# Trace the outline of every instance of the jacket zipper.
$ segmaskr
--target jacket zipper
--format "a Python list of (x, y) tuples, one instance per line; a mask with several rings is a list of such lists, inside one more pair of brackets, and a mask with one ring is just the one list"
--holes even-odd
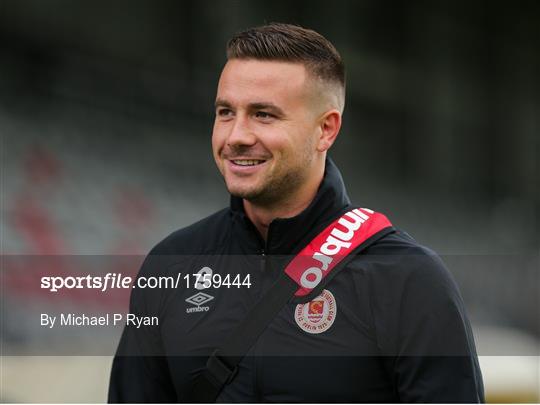
[(263, 278), (267, 273), (268, 258), (267, 256), (269, 252), (268, 246), (268, 242), (270, 239), (271, 223), (268, 230), (268, 231), (266, 240), (263, 240), (261, 236), (261, 241), (263, 242), (263, 246), (260, 252), (260, 255), (262, 259), (261, 262), (261, 269), (263, 272)]

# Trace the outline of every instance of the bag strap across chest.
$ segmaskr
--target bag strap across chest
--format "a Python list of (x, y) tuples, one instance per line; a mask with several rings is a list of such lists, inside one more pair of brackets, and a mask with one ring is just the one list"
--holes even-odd
[(245, 318), (233, 329), (231, 334), (222, 346), (214, 351), (206, 363), (206, 367), (196, 378), (189, 393), (181, 400), (185, 402), (215, 402), (223, 387), (234, 379), (238, 370), (238, 365), (269, 324), (292, 298), (308, 297), (320, 290), (322, 286), (359, 253), (381, 238), (394, 231), (391, 223), (384, 215), (365, 208), (353, 208), (337, 218), (312, 240), (291, 260), (277, 280), (250, 310)]

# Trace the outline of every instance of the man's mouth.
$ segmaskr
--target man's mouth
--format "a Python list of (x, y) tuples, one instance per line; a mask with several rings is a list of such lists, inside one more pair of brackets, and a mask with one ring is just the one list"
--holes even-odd
[(249, 159), (235, 159), (231, 160), (232, 163), (239, 166), (255, 166), (263, 163), (267, 160)]

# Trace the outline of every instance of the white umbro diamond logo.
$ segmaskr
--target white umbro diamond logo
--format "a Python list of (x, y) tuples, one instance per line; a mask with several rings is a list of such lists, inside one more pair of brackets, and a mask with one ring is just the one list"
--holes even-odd
[(200, 292), (186, 299), (185, 301), (191, 304), (199, 306), (208, 302), (214, 299), (215, 298), (207, 294)]

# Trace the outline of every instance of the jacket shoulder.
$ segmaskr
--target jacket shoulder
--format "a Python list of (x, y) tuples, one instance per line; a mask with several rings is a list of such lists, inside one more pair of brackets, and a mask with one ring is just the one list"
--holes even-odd
[(209, 254), (215, 253), (216, 249), (226, 241), (231, 229), (231, 212), (229, 208), (225, 208), (186, 227), (175, 231), (161, 241), (150, 251), (149, 255), (186, 255)]
[(396, 231), (389, 234), (380, 239), (368, 248), (369, 253), (374, 254), (402, 254), (435, 255), (437, 254), (431, 249), (423, 245), (418, 242), (406, 232), (400, 229), (396, 229)]
[(395, 232), (385, 236), (369, 247), (364, 254), (359, 256), (361, 262), (367, 265), (367, 269), (372, 272), (375, 277), (387, 278), (393, 280), (393, 283), (406, 282), (412, 278), (418, 281), (432, 282), (436, 280), (445, 284), (449, 284), (453, 285), (455, 282), (451, 274), (444, 263), (435, 251), (419, 243), (404, 231), (399, 229)]

